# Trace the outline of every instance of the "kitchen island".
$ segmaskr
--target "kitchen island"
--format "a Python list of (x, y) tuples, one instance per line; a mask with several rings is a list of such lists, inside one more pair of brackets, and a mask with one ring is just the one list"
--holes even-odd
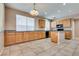
[(67, 39), (68, 40), (72, 39), (72, 34), (71, 30), (67, 30), (61, 31), (60, 32), (56, 30), (54, 30), (50, 31), (50, 33), (51, 41), (55, 43), (57, 43), (61, 40), (59, 38), (63, 39), (63, 41)]

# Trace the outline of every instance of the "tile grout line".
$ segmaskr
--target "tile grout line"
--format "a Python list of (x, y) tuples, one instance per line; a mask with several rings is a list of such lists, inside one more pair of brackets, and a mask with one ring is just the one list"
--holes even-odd
[(76, 50), (78, 48), (76, 47), (73, 52), (72, 55), (73, 57)]
[(60, 50), (66, 46), (64, 46), (58, 50), (55, 54), (55, 56), (57, 52), (60, 51), (62, 51)]

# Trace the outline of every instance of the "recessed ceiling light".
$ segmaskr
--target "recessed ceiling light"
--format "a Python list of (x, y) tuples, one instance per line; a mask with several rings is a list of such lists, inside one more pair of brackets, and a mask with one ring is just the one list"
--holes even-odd
[(55, 19), (57, 17), (53, 16), (52, 18)]
[(66, 4), (67, 3), (63, 3), (64, 7)]

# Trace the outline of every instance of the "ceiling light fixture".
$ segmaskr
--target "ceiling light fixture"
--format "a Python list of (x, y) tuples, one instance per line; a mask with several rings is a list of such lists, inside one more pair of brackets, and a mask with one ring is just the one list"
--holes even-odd
[(67, 3), (63, 3), (64, 7), (66, 4)]
[(52, 19), (55, 19), (57, 17), (53, 16)]
[(39, 15), (39, 13), (36, 9), (35, 6), (36, 4), (34, 2), (33, 6), (34, 4), (33, 10), (29, 13), (33, 16), (35, 16)]

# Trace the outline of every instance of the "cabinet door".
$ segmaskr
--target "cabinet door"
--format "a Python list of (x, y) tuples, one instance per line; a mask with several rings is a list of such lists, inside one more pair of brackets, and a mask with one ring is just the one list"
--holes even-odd
[(37, 39), (38, 39), (38, 35), (39, 37), (38, 32), (34, 32), (34, 38)]
[(35, 32), (35, 39), (40, 39), (40, 32)]
[(38, 38), (41, 39), (41, 32), (38, 32), (38, 36), (39, 34)]
[(42, 35), (43, 37), (44, 39), (45, 37), (45, 33), (44, 31)]
[(29, 37), (28, 35), (29, 41), (34, 39), (34, 35), (33, 32), (30, 32), (28, 33)]
[(51, 32), (51, 41), (57, 43), (58, 39), (58, 33), (56, 32)]
[(4, 43), (5, 41), (4, 45), (8, 45), (15, 44), (16, 43), (15, 32), (5, 32), (5, 38)]
[(39, 34), (38, 38), (41, 39), (41, 32), (38, 32), (38, 36)]
[(70, 27), (70, 20), (68, 19), (63, 20), (62, 22), (65, 28), (66, 27)]
[(38, 22), (38, 27), (41, 28), (45, 28), (45, 20), (39, 19)]
[(35, 40), (35, 32), (31, 32), (31, 36), (32, 40)]
[(40, 32), (40, 38), (45, 38), (45, 33), (44, 32)]
[(16, 43), (23, 42), (23, 33), (21, 32), (16, 32)]
[(23, 35), (24, 40), (23, 38), (24, 41), (29, 41), (29, 35), (30, 37), (29, 32), (24, 32), (24, 37)]
[(72, 37), (72, 33), (70, 32), (65, 32), (65, 39), (71, 39)]
[(59, 19), (58, 24), (63, 24), (64, 27), (70, 27), (71, 26), (71, 22), (70, 19), (62, 19), (64, 20), (60, 20)]

